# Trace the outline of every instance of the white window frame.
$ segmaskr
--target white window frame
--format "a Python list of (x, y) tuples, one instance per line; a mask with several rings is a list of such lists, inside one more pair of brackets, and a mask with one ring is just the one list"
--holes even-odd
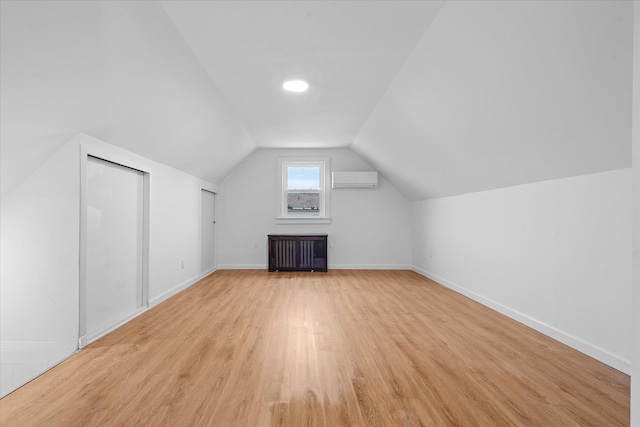
[[(277, 163), (277, 203), (276, 224), (327, 224), (331, 223), (330, 210), (330, 157), (280, 157)], [(320, 167), (320, 190), (319, 188), (320, 200), (319, 215), (315, 216), (303, 215), (295, 215), (288, 212), (287, 205), (287, 168), (296, 166), (309, 167)]]

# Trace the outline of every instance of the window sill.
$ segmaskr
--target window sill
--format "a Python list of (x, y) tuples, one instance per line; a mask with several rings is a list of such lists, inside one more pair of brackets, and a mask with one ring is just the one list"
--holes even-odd
[(285, 218), (283, 217), (279, 217), (275, 219), (275, 224), (278, 225), (304, 224), (331, 224), (331, 217), (297, 217), (299, 218), (293, 217), (289, 217)]

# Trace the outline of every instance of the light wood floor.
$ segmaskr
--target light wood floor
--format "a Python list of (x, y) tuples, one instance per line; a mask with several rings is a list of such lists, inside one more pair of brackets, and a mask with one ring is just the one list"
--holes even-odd
[(401, 426), (610, 426), (629, 425), (629, 377), (414, 273), (406, 271), (332, 271), (328, 273), (270, 273), (259, 271), (219, 271), (81, 351), (77, 355), (0, 401), (0, 426), (335, 426), (358, 425)]

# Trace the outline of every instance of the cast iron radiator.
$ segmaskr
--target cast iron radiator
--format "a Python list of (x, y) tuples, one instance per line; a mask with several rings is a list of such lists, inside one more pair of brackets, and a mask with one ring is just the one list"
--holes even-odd
[(304, 234), (302, 235), (268, 235), (268, 245), (269, 271), (327, 271), (327, 234)]

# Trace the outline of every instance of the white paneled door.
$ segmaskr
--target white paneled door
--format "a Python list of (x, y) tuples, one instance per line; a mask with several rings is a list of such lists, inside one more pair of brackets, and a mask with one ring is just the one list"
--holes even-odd
[(86, 331), (90, 340), (135, 314), (143, 305), (143, 186), (143, 172), (92, 157), (88, 157), (86, 169), (87, 199), (86, 225)]
[(215, 194), (206, 190), (201, 190), (201, 273), (205, 273), (209, 272), (215, 268)]

